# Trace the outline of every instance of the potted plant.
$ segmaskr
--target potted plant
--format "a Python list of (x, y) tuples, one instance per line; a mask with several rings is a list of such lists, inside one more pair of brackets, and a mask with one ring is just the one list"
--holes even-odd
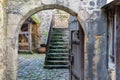
[(36, 52), (42, 53), (46, 53), (46, 45), (44, 44), (39, 45), (42, 46), (36, 50), (38, 51)]

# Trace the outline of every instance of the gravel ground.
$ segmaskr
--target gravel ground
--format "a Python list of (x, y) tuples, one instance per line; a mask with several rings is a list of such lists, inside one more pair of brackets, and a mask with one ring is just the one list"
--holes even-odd
[(44, 54), (30, 54), (26, 55), (26, 54), (24, 55), (20, 54), (18, 60), (18, 80), (69, 80), (69, 73), (68, 69), (45, 69), (43, 68), (44, 64), (45, 56)]

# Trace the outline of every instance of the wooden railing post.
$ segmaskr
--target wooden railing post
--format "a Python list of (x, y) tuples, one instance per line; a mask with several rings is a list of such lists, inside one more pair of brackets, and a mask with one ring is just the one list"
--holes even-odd
[(28, 25), (28, 37), (29, 47), (29, 51), (32, 52), (32, 38), (31, 34), (32, 26), (30, 22)]

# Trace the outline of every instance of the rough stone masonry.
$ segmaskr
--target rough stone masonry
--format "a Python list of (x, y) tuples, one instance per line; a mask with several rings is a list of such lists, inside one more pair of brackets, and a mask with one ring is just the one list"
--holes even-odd
[(6, 37), (6, 19), (5, 8), (3, 7), (7, 6), (4, 4), (6, 4), (5, 0), (1, 0), (0, 3), (0, 80), (6, 80), (5, 74), (7, 73), (5, 73), (6, 67), (6, 62), (5, 64), (6, 60), (6, 55), (5, 57), (6, 51), (6, 45), (5, 41)]

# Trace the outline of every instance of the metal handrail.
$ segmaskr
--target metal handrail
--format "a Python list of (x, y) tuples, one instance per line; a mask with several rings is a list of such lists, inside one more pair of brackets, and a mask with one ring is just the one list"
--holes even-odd
[[(46, 41), (46, 51), (47, 49), (46, 54), (47, 55), (49, 51), (49, 47), (51, 36), (53, 23), (53, 15), (51, 19), (50, 18), (50, 23), (49, 27), (48, 34)], [(46, 57), (47, 57), (47, 56), (46, 55)]]

